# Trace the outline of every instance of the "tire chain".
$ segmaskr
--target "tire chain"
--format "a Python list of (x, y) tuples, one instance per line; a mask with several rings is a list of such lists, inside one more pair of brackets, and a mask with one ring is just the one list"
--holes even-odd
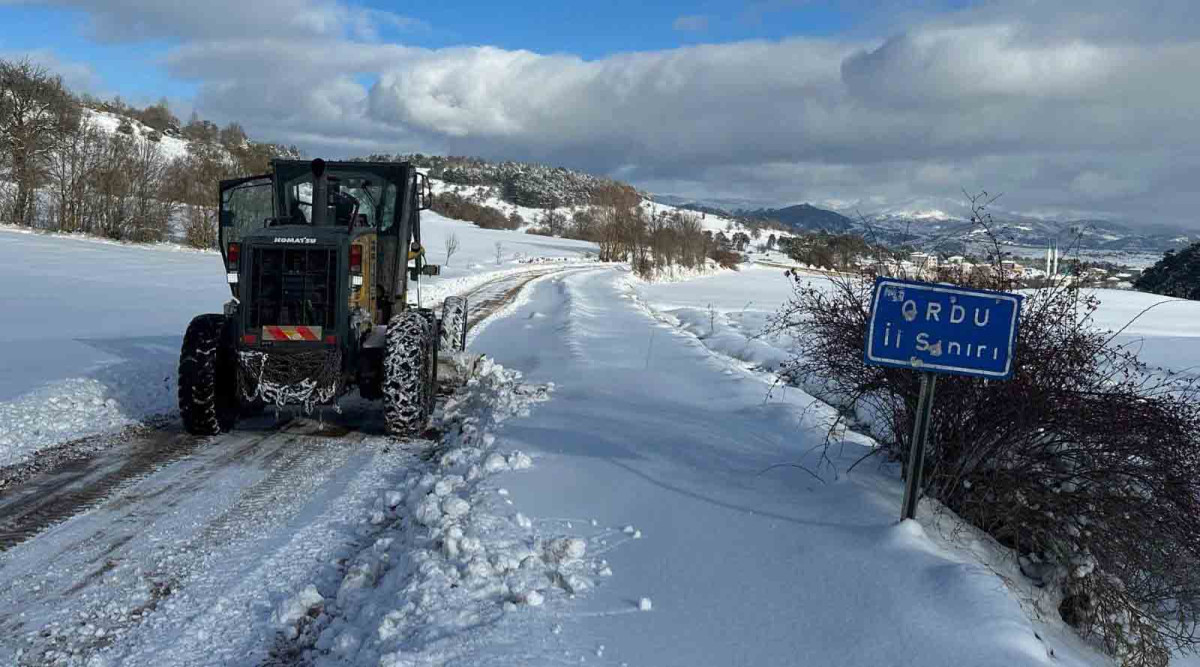
[(433, 332), (429, 319), (418, 311), (408, 311), (392, 318), (388, 325), (385, 347), (383, 388), (385, 421), (388, 432), (397, 435), (415, 435), (423, 429), (428, 418), (427, 382), (430, 344)]
[[(178, 393), (180, 416), (187, 432), (197, 435), (215, 435), (231, 429), (236, 418), (236, 410), (231, 410), (228, 405), (221, 405), (220, 365), (231, 361), (221, 359), (222, 337), (227, 320), (224, 315), (208, 314), (198, 316), (190, 323), (184, 337), (178, 371)], [(236, 388), (231, 385), (223, 388), (233, 393)]]
[(449, 296), (444, 299), (442, 310), (442, 326), (440, 334), (440, 347), (451, 352), (458, 352), (465, 349), (465, 338), (467, 326), (468, 300), (462, 296)]

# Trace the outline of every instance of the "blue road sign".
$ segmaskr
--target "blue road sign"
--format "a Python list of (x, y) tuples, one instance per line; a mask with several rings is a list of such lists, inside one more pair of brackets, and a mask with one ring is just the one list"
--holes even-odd
[(866, 364), (940, 373), (999, 379), (1011, 377), (1022, 296), (1015, 294), (877, 277), (864, 352)]

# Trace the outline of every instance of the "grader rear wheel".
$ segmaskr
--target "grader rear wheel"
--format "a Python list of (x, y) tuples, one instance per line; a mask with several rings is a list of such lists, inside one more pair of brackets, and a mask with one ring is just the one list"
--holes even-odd
[(181, 419), (187, 432), (196, 435), (215, 435), (232, 429), (239, 415), (240, 408), (237, 394), (235, 362), (231, 345), (227, 338), (228, 319), (221, 314), (198, 315), (189, 325), (184, 337), (178, 371), (178, 397)]

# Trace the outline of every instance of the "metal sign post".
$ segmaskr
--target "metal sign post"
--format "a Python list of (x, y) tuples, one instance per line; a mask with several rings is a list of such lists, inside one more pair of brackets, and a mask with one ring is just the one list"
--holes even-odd
[(921, 372), (921, 386), (908, 464), (901, 520), (914, 518), (921, 490), (926, 446), (931, 424), (937, 373), (1001, 380), (1011, 378), (1022, 295), (887, 278), (877, 278), (864, 349), (864, 362), (869, 365), (911, 369)]
[(915, 518), (915, 515), (921, 487), (924, 464), (925, 450), (931, 418), (936, 382), (936, 375), (932, 373), (922, 373), (919, 399), (907, 470), (905, 493), (902, 508), (901, 520)]

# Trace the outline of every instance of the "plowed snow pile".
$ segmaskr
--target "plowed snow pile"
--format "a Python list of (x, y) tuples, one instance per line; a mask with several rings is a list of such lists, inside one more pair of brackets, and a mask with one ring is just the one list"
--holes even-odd
[(612, 574), (604, 560), (595, 557), (596, 535), (612, 536), (617, 530), (599, 531), (588, 523), (591, 540), (572, 530), (547, 530), (517, 511), (504, 489), (496, 487), (493, 480), (498, 474), (532, 468), (530, 456), (506, 448), (494, 431), (509, 418), (528, 416), (533, 406), (548, 399), (554, 386), (523, 383), (521, 375), (485, 359), (479, 363), (464, 389), (449, 400), (440, 421), (445, 434), (429, 459), (392, 488), (380, 494), (368, 522), (381, 528), (371, 544), (351, 560), (339, 585), (322, 592), (310, 585), (280, 604), (274, 615), (285, 640), (291, 641), (304, 657), (319, 664), (385, 665), (440, 664), (456, 659), (475, 665), (507, 633), (527, 619), (530, 607), (558, 606), (593, 587), (597, 578)]

